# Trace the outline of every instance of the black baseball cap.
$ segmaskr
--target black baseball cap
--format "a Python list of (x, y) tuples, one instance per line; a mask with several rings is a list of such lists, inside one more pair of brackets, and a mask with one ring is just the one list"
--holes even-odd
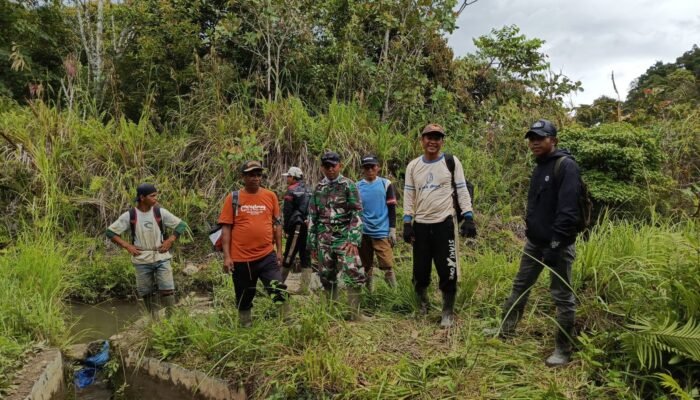
[(543, 137), (557, 137), (557, 129), (551, 121), (543, 119), (540, 119), (534, 123), (526, 133), (525, 138), (528, 138), (529, 134), (534, 134)]
[(362, 166), (369, 165), (379, 165), (379, 162), (377, 158), (373, 155), (365, 155), (361, 160), (361, 164)]
[(153, 184), (147, 183), (142, 183), (137, 186), (136, 193), (136, 197), (134, 201), (138, 203), (140, 196), (147, 196), (153, 193), (157, 193), (157, 189), (156, 188)]
[(341, 158), (339, 154), (335, 152), (330, 151), (325, 153), (324, 153), (321, 158), (321, 163), (324, 164), (328, 164), (337, 165), (341, 162)]
[(255, 160), (249, 160), (251, 161), (246, 161), (241, 167), (240, 171), (242, 172), (240, 173), (245, 173), (257, 170), (263, 171), (265, 169), (264, 168), (260, 162)]

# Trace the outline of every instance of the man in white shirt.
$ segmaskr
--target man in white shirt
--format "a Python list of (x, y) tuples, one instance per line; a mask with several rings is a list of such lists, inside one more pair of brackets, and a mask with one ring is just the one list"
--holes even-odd
[[(125, 249), (132, 255), (132, 262), (136, 270), (136, 283), (138, 295), (143, 298), (146, 308), (155, 319), (159, 310), (157, 298), (160, 294), (160, 304), (166, 307), (166, 314), (170, 314), (175, 304), (175, 289), (172, 271), (170, 263), (172, 256), (169, 251), (173, 243), (187, 228), (186, 224), (167, 210), (158, 205), (158, 193), (154, 185), (146, 183), (137, 186), (137, 206), (124, 213), (106, 229), (106, 234), (111, 241)], [(121, 238), (120, 234), (131, 229), (131, 244)], [(164, 231), (166, 227), (173, 231), (166, 239)], [(158, 294), (153, 289), (156, 284), (158, 288)]]
[[(404, 240), (413, 246), (413, 279), (414, 287), (419, 298), (422, 314), (426, 314), (429, 306), (427, 292), (430, 282), (431, 268), (434, 261), (439, 278), (439, 286), (443, 296), (443, 306), (441, 327), (450, 328), (454, 322), (454, 304), (456, 295), (458, 275), (457, 244), (455, 237), (455, 220), (458, 216), (456, 208), (458, 206), (463, 219), (459, 235), (467, 237), (476, 237), (471, 200), (461, 163), (456, 157), (441, 152), (445, 135), (444, 128), (437, 124), (427, 124), (421, 133), (421, 144), (425, 153), (407, 165), (404, 192)], [(451, 172), (447, 159), (454, 163), (454, 172)], [(452, 196), (456, 191), (456, 201)]]

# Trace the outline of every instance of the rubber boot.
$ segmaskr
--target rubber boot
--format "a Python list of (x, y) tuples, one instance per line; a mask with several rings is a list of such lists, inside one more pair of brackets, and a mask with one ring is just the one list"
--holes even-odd
[(511, 311), (505, 310), (506, 316), (503, 320), (500, 327), (484, 329), (482, 333), (486, 336), (494, 336), (498, 335), (499, 339), (507, 339), (515, 337), (515, 331), (518, 323), (522, 315), (522, 311), (514, 309), (510, 310)]
[(373, 275), (371, 270), (370, 273), (366, 274), (365, 287), (366, 285), (367, 289), (370, 293), (373, 292), (374, 286)]
[(440, 327), (444, 329), (451, 328), (454, 324), (454, 305), (456, 293), (452, 292), (448, 293), (443, 293), (443, 302), (442, 317)]
[(334, 304), (338, 299), (338, 290), (337, 285), (333, 285), (329, 287), (324, 287), (324, 297), (326, 302), (332, 304)]
[(362, 314), (360, 310), (361, 296), (361, 288), (348, 288), (347, 293), (348, 305), (350, 309), (350, 320), (356, 322), (366, 322), (371, 320), (370, 318)]
[(287, 323), (290, 319), (291, 307), (288, 301), (288, 300), (278, 306), (278, 314), (281, 319)]
[(239, 326), (243, 328), (250, 328), (252, 325), (252, 309), (247, 309), (249, 310), (239, 310)]
[(385, 274), (384, 278), (386, 282), (390, 288), (396, 288), (397, 284), (397, 281), (395, 273), (393, 269), (391, 269), (386, 271), (385, 270)]
[(571, 360), (572, 348), (573, 348), (571, 340), (573, 336), (573, 323), (561, 327), (557, 332), (555, 339), (555, 351), (546, 359), (545, 364), (550, 367), (555, 367), (567, 365)]
[(312, 276), (312, 269), (310, 268), (303, 268), (301, 273), (300, 292), (300, 293), (305, 294), (309, 293), (310, 288), (310, 284)]
[(159, 303), (157, 297), (157, 293), (152, 293), (143, 297), (144, 305), (147, 311), (151, 317), (154, 321), (159, 319)]
[(291, 271), (291, 268), (283, 267), (282, 270), (282, 283), (286, 282), (286, 280)]
[(175, 296), (173, 292), (172, 294), (161, 296), (161, 305), (165, 308), (165, 312), (166, 318), (170, 318), (173, 315), (175, 306)]
[(428, 314), (429, 304), (429, 300), (427, 294), (427, 288), (417, 288), (416, 291), (418, 297), (419, 303), (419, 314), (424, 316)]

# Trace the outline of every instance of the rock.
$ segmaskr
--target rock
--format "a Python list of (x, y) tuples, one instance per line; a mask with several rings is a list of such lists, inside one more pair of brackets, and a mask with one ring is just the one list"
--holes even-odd
[(191, 276), (199, 272), (200, 268), (195, 265), (191, 263), (187, 263), (187, 264), (183, 270), (182, 272), (186, 275), (189, 276)]
[(64, 355), (67, 360), (74, 361), (79, 361), (83, 360), (86, 356), (88, 344), (77, 344), (69, 346), (65, 351)]

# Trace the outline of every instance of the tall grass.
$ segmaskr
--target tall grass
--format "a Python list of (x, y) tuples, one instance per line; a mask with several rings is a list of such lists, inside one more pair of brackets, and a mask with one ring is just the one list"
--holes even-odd
[(40, 237), (40, 239), (23, 241), (0, 257), (0, 346), (0, 394), (6, 389), (20, 366), (17, 362), (22, 352), (34, 343), (44, 343), (52, 345), (60, 345), (67, 339), (64, 319), (65, 307), (62, 302), (66, 288), (66, 282), (63, 271), (68, 261), (65, 257), (60, 245), (50, 239)]
[[(552, 317), (555, 309), (549, 295), (547, 278), (543, 276), (534, 289), (516, 339), (505, 342), (482, 336), (482, 328), (494, 325), (500, 304), (507, 297), (521, 251), (495, 252), (487, 246), (477, 246), (462, 256), (458, 302), (458, 326), (449, 332), (438, 329), (439, 308), (434, 307), (427, 318), (417, 317), (409, 262), (398, 263), (398, 288), (391, 289), (378, 279), (375, 291), (364, 296), (363, 306), (375, 319), (365, 324), (345, 323), (339, 309), (328, 309), (313, 298), (294, 297), (292, 321), (287, 324), (277, 318), (273, 304), (263, 296), (257, 299), (254, 314), (256, 320), (253, 329), (238, 328), (230, 279), (223, 278), (217, 287), (214, 313), (195, 317), (184, 309), (172, 320), (150, 327), (149, 350), (160, 357), (179, 361), (245, 384), (253, 398), (460, 398), (640, 398), (664, 393), (671, 379), (688, 394), (697, 383), (697, 359), (678, 342), (667, 342), (660, 350), (660, 362), (651, 368), (638, 358), (638, 349), (629, 344), (630, 338), (647, 335), (636, 326), (642, 319), (661, 322), (671, 319), (682, 325), (698, 318), (697, 311), (698, 242), (697, 227), (692, 221), (682, 224), (645, 225), (606, 219), (592, 232), (589, 241), (579, 243), (573, 284), (579, 303), (577, 324), (580, 340), (574, 363), (565, 369), (548, 369), (542, 362), (552, 348), (556, 325)], [(433, 304), (440, 305), (439, 294), (431, 289)], [(663, 377), (648, 373), (659, 370), (664, 371)]]

